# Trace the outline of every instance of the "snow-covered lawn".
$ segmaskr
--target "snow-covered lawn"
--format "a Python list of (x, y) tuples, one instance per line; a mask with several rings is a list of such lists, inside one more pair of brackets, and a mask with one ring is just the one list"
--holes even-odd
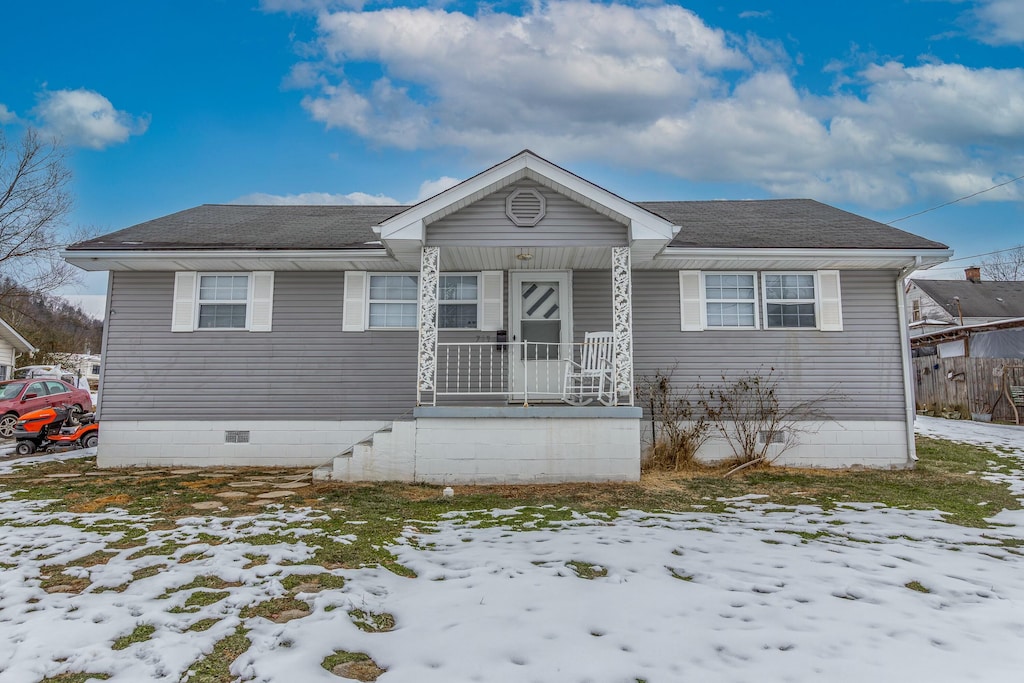
[[(973, 529), (945, 523), (938, 512), (901, 510), (865, 501), (825, 511), (817, 507), (782, 508), (752, 496), (730, 500), (726, 513), (657, 514), (627, 510), (614, 519), (595, 513), (552, 522), (552, 510), (533, 508), (449, 513), (440, 523), (409, 522), (391, 552), (417, 576), (406, 578), (383, 569), (327, 569), (307, 562), (325, 533), (318, 525), (327, 511), (281, 510), (228, 518), (197, 516), (167, 528), (126, 512), (86, 513), (53, 512), (45, 501), (16, 501), (0, 491), (0, 681), (29, 682), (71, 671), (104, 674), (112, 681), (210, 680), (193, 666), (241, 626), (250, 645), (230, 666), (233, 677), (246, 681), (340, 681), (320, 663), (335, 651), (367, 653), (385, 672), (380, 682), (543, 681), (873, 681), (1020, 681), (1024, 667), (1024, 511), (995, 511), (992, 529)], [(920, 418), (920, 433), (999, 447), (1024, 463), (1024, 429)], [(1024, 471), (1005, 468), (991, 474), (1024, 497)], [(332, 532), (331, 542), (347, 543), (359, 536), (362, 520), (352, 518), (344, 533)], [(375, 615), (393, 615), (393, 630), (360, 629)], [(278, 614), (297, 599), (308, 607), (272, 620), (258, 614)], [(115, 641), (148, 624), (132, 641)]]

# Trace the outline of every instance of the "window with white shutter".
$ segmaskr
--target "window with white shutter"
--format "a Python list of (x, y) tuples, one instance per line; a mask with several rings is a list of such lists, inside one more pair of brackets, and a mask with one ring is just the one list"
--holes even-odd
[(172, 332), (244, 330), (256, 332), (269, 332), (272, 328), (274, 281), (273, 271), (206, 273), (184, 271), (175, 273), (172, 307)]

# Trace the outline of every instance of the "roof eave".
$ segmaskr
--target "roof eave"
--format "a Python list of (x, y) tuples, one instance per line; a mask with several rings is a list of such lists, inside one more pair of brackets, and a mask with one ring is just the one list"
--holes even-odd
[(382, 246), (378, 248), (348, 249), (240, 249), (140, 249), (136, 250), (116, 249), (100, 250), (78, 249), (66, 249), (60, 253), (61, 258), (71, 264), (88, 271), (117, 270), (110, 265), (122, 262), (145, 264), (144, 269), (154, 269), (161, 264), (169, 264), (169, 270), (175, 270), (174, 263), (184, 261), (196, 262), (211, 261), (258, 261), (272, 267), (275, 262), (282, 263), (321, 262), (330, 261), (341, 263), (392, 259), (387, 250)]

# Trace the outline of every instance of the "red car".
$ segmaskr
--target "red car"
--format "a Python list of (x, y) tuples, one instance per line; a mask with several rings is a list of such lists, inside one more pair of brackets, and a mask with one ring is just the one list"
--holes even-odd
[(11, 438), (16, 424), (20, 416), (28, 412), (52, 406), (69, 406), (80, 411), (91, 411), (93, 407), (91, 396), (88, 391), (76, 388), (65, 382), (57, 379), (45, 378), (40, 379), (0, 382), (0, 438)]

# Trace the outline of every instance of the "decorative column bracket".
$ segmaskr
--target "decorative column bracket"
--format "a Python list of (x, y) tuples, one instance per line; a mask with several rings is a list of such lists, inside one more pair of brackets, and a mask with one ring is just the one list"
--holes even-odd
[(431, 403), (436, 403), (436, 371), (438, 332), (439, 265), (439, 247), (425, 247), (421, 251), (421, 267), (419, 283), (417, 384), (417, 405), (422, 405), (426, 393), (430, 394)]
[(617, 405), (632, 405), (634, 400), (633, 379), (632, 301), (630, 247), (612, 247), (612, 285), (615, 374), (614, 380)]

